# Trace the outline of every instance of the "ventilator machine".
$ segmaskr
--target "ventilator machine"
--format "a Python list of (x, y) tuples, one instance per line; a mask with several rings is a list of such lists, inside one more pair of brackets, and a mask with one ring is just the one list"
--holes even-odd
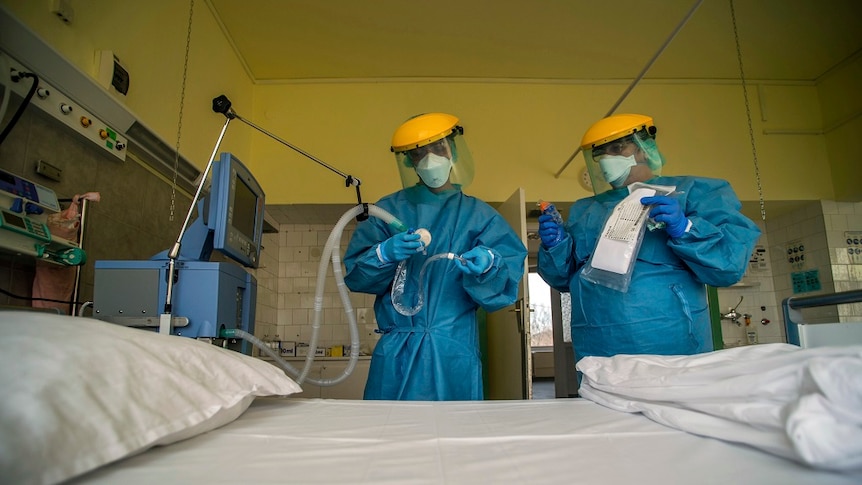
[[(353, 218), (361, 222), (371, 216), (381, 219), (396, 231), (412, 230), (388, 212), (374, 205), (362, 202), (358, 178), (345, 174), (286, 141), (243, 118), (232, 109), (230, 100), (222, 94), (213, 100), (213, 111), (223, 114), (226, 119), (192, 203), (193, 208), (197, 201), (197, 220), (186, 230), (193, 211), (191, 206), (175, 246), (144, 261), (96, 261), (93, 316), (114, 323), (148, 329), (162, 333), (221, 342), (225, 346), (251, 355), (252, 345), (270, 357), (300, 384), (306, 381), (319, 386), (332, 386), (346, 379), (353, 370), (360, 352), (356, 318), (343, 277), (340, 246), (343, 229)], [(231, 153), (216, 154), (230, 122), (235, 118), (344, 178), (346, 187), (355, 187), (358, 204), (342, 215), (329, 236), (320, 259), (315, 294), (315, 309), (309, 348), (316, 348), (323, 313), (321, 309), (326, 275), (331, 264), (338, 291), (347, 317), (351, 343), (350, 358), (343, 374), (331, 379), (313, 379), (308, 377), (315, 352), (309, 352), (302, 369), (297, 369), (253, 335), (257, 284), (256, 278), (244, 268), (258, 268), (260, 254), (265, 202), (264, 192), (249, 170)], [(400, 312), (407, 314), (417, 311), (423, 304), (421, 297), (415, 305), (403, 301)], [(213, 249), (239, 263), (210, 261)], [(447, 253), (433, 256), (426, 262), (440, 260), (462, 260), (460, 256)], [(212, 174), (211, 190), (206, 196), (201, 193), (210, 170)], [(432, 235), (420, 227), (417, 231), (426, 247)], [(396, 285), (403, 291), (405, 273), (399, 268), (400, 279)], [(424, 276), (424, 265), (419, 280)]]
[[(219, 338), (222, 330), (240, 329), (251, 334), (254, 330), (257, 283), (255, 277), (243, 268), (258, 268), (261, 245), (265, 200), (265, 195), (259, 184), (244, 164), (230, 153), (222, 153), (212, 164), (211, 190), (198, 202), (196, 220), (182, 236), (180, 248), (172, 269), (172, 258), (167, 250), (155, 255), (149, 260), (100, 260), (95, 262), (93, 317), (117, 324), (159, 330), (171, 285), (170, 334), (181, 336), (209, 339)], [(246, 341), (229, 340), (226, 346), (247, 354), (251, 354), (251, 344)], [(223, 261), (210, 261), (214, 250), (240, 264)]]

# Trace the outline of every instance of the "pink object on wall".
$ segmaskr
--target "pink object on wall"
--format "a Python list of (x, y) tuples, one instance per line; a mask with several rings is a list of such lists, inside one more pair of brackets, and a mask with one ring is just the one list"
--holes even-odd
[[(75, 282), (76, 268), (71, 266), (62, 266), (37, 259), (32, 291), (32, 308), (54, 308), (65, 314), (70, 314), (71, 303), (59, 303), (62, 302), (70, 302)], [(82, 195), (76, 194), (68, 208), (56, 214), (49, 214), (47, 224), (52, 236), (59, 237), (74, 242), (78, 242), (78, 231), (80, 224), (79, 204), (82, 199), (98, 202), (100, 198), (99, 192), (89, 192)]]

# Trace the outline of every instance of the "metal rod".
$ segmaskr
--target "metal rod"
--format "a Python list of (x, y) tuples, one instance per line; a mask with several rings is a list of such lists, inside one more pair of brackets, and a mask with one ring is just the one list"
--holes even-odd
[(804, 319), (800, 310), (804, 308), (835, 305), (850, 303), (854, 303), (862, 301), (862, 290), (851, 290), (829, 294), (804, 297), (791, 297), (785, 298), (782, 302), (782, 308), (785, 322), (785, 330), (787, 342), (796, 345), (800, 345), (799, 331), (797, 326), (803, 323)]
[(344, 178), (349, 185), (359, 186), (361, 182), (358, 178), (350, 176), (342, 172), (298, 147), (270, 132), (258, 126), (252, 122), (243, 118), (234, 112), (232, 110), (231, 115), (255, 129), (279, 142), (306, 157), (337, 174)]
[(849, 303), (862, 302), (862, 289), (834, 293), (823, 295), (817, 295), (805, 297), (789, 297), (785, 299), (784, 304), (790, 308), (794, 309), (834, 305)]
[[(78, 235), (78, 242), (79, 249), (84, 250), (83, 242), (89, 201), (85, 198), (81, 198), (81, 205)], [(72, 316), (83, 316), (79, 314), (83, 308), (77, 308), (77, 304), (80, 291), (81, 265), (77, 265), (75, 273), (75, 279), (72, 296)]]
[[(642, 79), (655, 62), (695, 12), (704, 0), (697, 0), (682, 20), (668, 37), (659, 49), (647, 63), (637, 76), (609, 110), (603, 118), (612, 115), (633, 89)], [(579, 153), (581, 149), (579, 146), (563, 165), (555, 175), (555, 178), (559, 178), (561, 174)]]
[(173, 281), (173, 273), (175, 266), (175, 262), (178, 257), (180, 252), (182, 239), (187, 229), (190, 220), (208, 176), (219, 148), (232, 117), (227, 117), (205, 169), (202, 175), (195, 194), (176, 241), (168, 254), (169, 260), (166, 297), (164, 313), (170, 316), (171, 312)]

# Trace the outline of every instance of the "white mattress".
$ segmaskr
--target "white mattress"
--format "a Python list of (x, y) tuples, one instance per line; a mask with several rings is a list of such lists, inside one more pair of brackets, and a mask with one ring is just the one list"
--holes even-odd
[(72, 483), (151, 484), (190, 483), (352, 483), (369, 484), (584, 483), (813, 484), (862, 484), (862, 473), (842, 474), (814, 470), (752, 448), (697, 436), (660, 425), (639, 414), (620, 413), (581, 398), (533, 401), (407, 402), (258, 398), (239, 419), (217, 430), (165, 447), (159, 447), (84, 475)]

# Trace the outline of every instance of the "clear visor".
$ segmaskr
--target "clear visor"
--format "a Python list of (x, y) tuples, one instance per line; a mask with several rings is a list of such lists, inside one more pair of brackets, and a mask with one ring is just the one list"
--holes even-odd
[(465, 187), (472, 182), (474, 174), (474, 163), (470, 152), (463, 137), (457, 131), (444, 138), (420, 147), (401, 152), (396, 152), (395, 155), (403, 187), (408, 188), (421, 182), (414, 167), (429, 153), (448, 158), (452, 161), (449, 181), (454, 185)]
[(595, 194), (597, 195), (612, 189), (623, 187), (638, 181), (643, 182), (660, 175), (665, 159), (658, 149), (654, 136), (648, 134), (646, 130), (639, 130), (638, 132), (625, 136), (596, 147), (584, 150), (585, 161)]

